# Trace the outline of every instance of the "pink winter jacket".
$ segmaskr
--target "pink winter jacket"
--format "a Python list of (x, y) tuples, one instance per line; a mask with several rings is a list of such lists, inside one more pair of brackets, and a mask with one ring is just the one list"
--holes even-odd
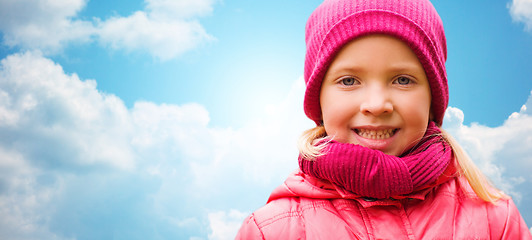
[(267, 204), (249, 216), (244, 222), (236, 239), (513, 239), (532, 239), (531, 233), (511, 199), (503, 199), (494, 204), (484, 202), (478, 199), (465, 180), (460, 178), (452, 178), (438, 186), (412, 194), (402, 200), (378, 200), (360, 197), (349, 193), (327, 182), (312, 177), (298, 171), (289, 176), (285, 183), (273, 191)]

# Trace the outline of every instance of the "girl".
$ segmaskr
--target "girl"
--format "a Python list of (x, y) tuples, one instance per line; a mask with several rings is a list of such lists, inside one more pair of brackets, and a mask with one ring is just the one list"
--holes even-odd
[(318, 125), (303, 134), (300, 144), (299, 169), (271, 194), (267, 204), (246, 219), (236, 239), (532, 239), (530, 232), (511, 199), (491, 186), (456, 142), (440, 128), (448, 101), (448, 92), (445, 66), (446, 44), (442, 22), (429, 0), (326, 0), (311, 14), (306, 27), (306, 39), (305, 80), (307, 85), (304, 104), (305, 114)]

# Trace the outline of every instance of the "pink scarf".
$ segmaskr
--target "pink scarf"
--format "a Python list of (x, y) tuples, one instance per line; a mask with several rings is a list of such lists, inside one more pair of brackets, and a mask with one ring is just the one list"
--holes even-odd
[(448, 166), (452, 158), (452, 152), (450, 146), (441, 136), (440, 131), (434, 122), (430, 122), (425, 135), (418, 144), (398, 157), (358, 145), (331, 141), (324, 150), (325, 154), (314, 160), (307, 160), (299, 157), (300, 168), (304, 173), (330, 182), (356, 194), (362, 196), (382, 199), (394, 196), (408, 194), (436, 181)]

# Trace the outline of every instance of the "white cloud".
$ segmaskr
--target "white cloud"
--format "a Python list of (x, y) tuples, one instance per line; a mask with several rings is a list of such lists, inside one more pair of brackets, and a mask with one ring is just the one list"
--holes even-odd
[(464, 114), (461, 110), (453, 107), (448, 108), (444, 122), (444, 126), (461, 144), (476, 163), (490, 178), (498, 186), (515, 197), (517, 201), (522, 200), (523, 194), (530, 194), (530, 192), (522, 193), (522, 187), (529, 186), (532, 182), (532, 176), (526, 169), (532, 169), (532, 115), (529, 114), (532, 107), (532, 92), (527, 101), (521, 108), (520, 112), (515, 112), (509, 116), (503, 125), (493, 128), (474, 123), (469, 126), (463, 125)]
[(23, 0), (15, 1), (9, 0), (7, 1), (0, 1), (0, 29), (4, 34), (4, 43), (9, 46), (19, 46), (32, 49), (40, 49), (46, 52), (56, 52), (63, 48), (65, 44), (72, 42), (85, 42), (90, 41), (90, 36), (95, 32), (92, 23), (85, 21), (74, 19), (80, 10), (84, 8), (86, 4), (85, 0)]
[(58, 191), (50, 186), (37, 186), (40, 179), (36, 177), (40, 171), (25, 160), (21, 153), (11, 150), (4, 149), (4, 146), (0, 146), (0, 232), (5, 239), (33, 239), (36, 235), (43, 239), (65, 239), (50, 231), (46, 225), (49, 221), (49, 217), (54, 208), (52, 200)]
[[(0, 86), (0, 94), (4, 99), (0, 107), (2, 115), (0, 119), (0, 127), (7, 130), (9, 141), (1, 141), (14, 149), (18, 149), (28, 157), (33, 158), (37, 161), (43, 160), (49, 164), (65, 166), (79, 165), (83, 166), (101, 163), (109, 164), (125, 169), (134, 167), (132, 149), (126, 145), (120, 145), (126, 139), (132, 126), (129, 119), (128, 113), (121, 100), (114, 96), (97, 93), (95, 80), (81, 81), (77, 75), (65, 75), (61, 67), (49, 60), (41, 57), (39, 53), (28, 52), (24, 54), (11, 55), (1, 61)], [(57, 151), (57, 144), (63, 145), (65, 151), (73, 151), (69, 152)]]
[(185, 1), (148, 0), (147, 11), (138, 11), (127, 17), (114, 17), (97, 24), (99, 38), (102, 43), (109, 46), (114, 49), (122, 49), (128, 51), (141, 51), (146, 50), (156, 57), (162, 60), (167, 60), (182, 54), (184, 52), (194, 48), (204, 41), (209, 41), (215, 39), (207, 33), (199, 22), (193, 18), (212, 12), (213, 1), (208, 0), (196, 1), (189, 0)]
[(228, 212), (222, 211), (213, 212), (208, 214), (208, 219), (210, 224), (211, 232), (208, 237), (209, 240), (227, 240), (234, 239), (242, 223), (245, 218), (249, 213), (243, 213), (237, 210), (232, 209)]
[(21, 1), (0, 1), (0, 30), (4, 35), (3, 43), (11, 47), (16, 46), (26, 49), (40, 50), (46, 54), (56, 54), (70, 44), (84, 44), (94, 41), (116, 50), (123, 50), (127, 52), (146, 52), (159, 59), (166, 60), (174, 58), (192, 49), (205, 42), (211, 41), (215, 38), (210, 36), (196, 18), (211, 14), (215, 1), (211, 0), (186, 1), (146, 0), (146, 8), (138, 11), (129, 16), (116, 16), (103, 20), (96, 18), (89, 20), (78, 20), (78, 14), (87, 4), (86, 0), (67, 1), (63, 0), (23, 0)]
[[(145, 101), (137, 102), (129, 110), (117, 96), (98, 92), (95, 80), (82, 80), (75, 74), (66, 74), (60, 66), (35, 51), (8, 56), (0, 62), (0, 149), (0, 209), (2, 226), (0, 232), (13, 234), (12, 238), (28, 239), (35, 238), (58, 239), (71, 238), (105, 238), (106, 231), (92, 231), (105, 225), (115, 234), (139, 233), (138, 238), (148, 238), (156, 231), (175, 237), (207, 236), (210, 227), (213, 239), (233, 232), (235, 226), (243, 220), (232, 211), (223, 216), (211, 215), (212, 226), (207, 225), (208, 212), (232, 208), (249, 208), (257, 205), (252, 200), (262, 203), (271, 189), (280, 183), (288, 173), (297, 167), (296, 138), (301, 131), (313, 124), (305, 119), (300, 106), (304, 86), (301, 78), (286, 99), (267, 107), (264, 117), (240, 129), (218, 129), (209, 126), (209, 112), (202, 106), (194, 103), (181, 105), (157, 104)], [(233, 226), (216, 224), (217, 217), (233, 218)], [(96, 218), (109, 219), (99, 224), (86, 225)], [(238, 196), (245, 193), (246, 197)], [(121, 218), (128, 216), (126, 221)]]
[(532, 1), (530, 0), (513, 0), (512, 2), (508, 4), (508, 7), (513, 20), (515, 21), (522, 22), (525, 24), (527, 30), (532, 30)]

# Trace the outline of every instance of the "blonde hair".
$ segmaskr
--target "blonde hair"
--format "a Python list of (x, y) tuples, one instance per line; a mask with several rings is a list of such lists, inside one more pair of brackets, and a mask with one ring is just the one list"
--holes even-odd
[[(502, 198), (507, 198), (507, 196), (501, 191), (494, 187), (486, 177), (474, 163), (465, 151), (451, 135), (444, 130), (440, 128), (442, 137), (450, 146), (453, 152), (458, 168), (458, 174), (466, 179), (477, 196), (484, 201), (493, 203)], [(298, 142), (298, 146), (300, 154), (303, 158), (312, 161), (322, 155), (322, 151), (331, 139), (327, 135), (324, 126), (317, 126), (304, 132), (301, 136)]]

